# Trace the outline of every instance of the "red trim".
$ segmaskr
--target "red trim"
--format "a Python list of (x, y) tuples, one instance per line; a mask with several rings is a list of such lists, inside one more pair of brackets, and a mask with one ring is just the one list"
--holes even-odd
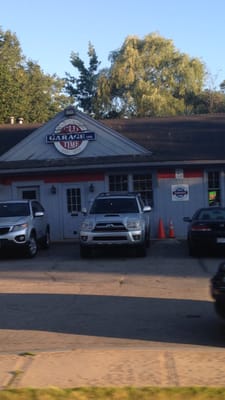
[(54, 182), (55, 183), (74, 182), (74, 181), (78, 182), (97, 181), (104, 181), (104, 174), (99, 174), (95, 173), (97, 174), (82, 174), (63, 176), (58, 176), (46, 177), (43, 179), (45, 183), (50, 183)]
[[(158, 171), (157, 174), (157, 178), (160, 179), (176, 179), (176, 175), (175, 170), (171, 171)], [(203, 171), (201, 170), (191, 170), (185, 171), (184, 169), (184, 178), (199, 178), (203, 177)]]
[(171, 172), (167, 171), (163, 172), (159, 171), (161, 172), (157, 172), (157, 178), (160, 179), (174, 179), (175, 177), (175, 172)]
[(203, 176), (203, 171), (199, 170), (194, 170), (196, 171), (184, 171), (184, 177), (187, 178), (202, 178)]
[(79, 182), (104, 181), (104, 174), (97, 173), (95, 174), (78, 174), (54, 176), (47, 176), (43, 175), (31, 176), (25, 175), (27, 176), (13, 177), (9, 177), (5, 178), (3, 177), (0, 181), (1, 183), (5, 185), (9, 185), (16, 181), (16, 182), (25, 181), (43, 181), (46, 183), (56, 183)]

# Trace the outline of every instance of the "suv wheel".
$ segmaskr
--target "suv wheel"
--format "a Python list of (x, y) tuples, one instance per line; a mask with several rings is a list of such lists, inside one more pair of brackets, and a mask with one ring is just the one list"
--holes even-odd
[(149, 248), (150, 246), (150, 233), (146, 233), (146, 237), (145, 242), (146, 248)]
[(145, 257), (147, 252), (146, 249), (146, 248), (145, 244), (141, 245), (136, 248), (136, 253), (138, 257)]
[(34, 234), (31, 234), (31, 235), (27, 244), (26, 249), (26, 255), (30, 258), (34, 257), (37, 253), (38, 249), (38, 246), (36, 238)]
[(50, 233), (49, 228), (46, 229), (46, 233), (45, 235), (41, 241), (41, 245), (43, 249), (48, 249), (50, 246)]
[(92, 255), (92, 249), (88, 247), (84, 246), (80, 246), (80, 257), (83, 258), (90, 258)]

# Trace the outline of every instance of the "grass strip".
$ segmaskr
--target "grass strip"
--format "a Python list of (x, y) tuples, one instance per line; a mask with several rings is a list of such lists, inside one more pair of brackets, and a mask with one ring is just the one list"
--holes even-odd
[(0, 400), (225, 400), (225, 388), (192, 387), (184, 388), (163, 388), (145, 387), (141, 388), (131, 387), (114, 388), (88, 387), (84, 388), (79, 388), (63, 389), (57, 388), (35, 389), (34, 388), (14, 389), (5, 389), (0, 392)]

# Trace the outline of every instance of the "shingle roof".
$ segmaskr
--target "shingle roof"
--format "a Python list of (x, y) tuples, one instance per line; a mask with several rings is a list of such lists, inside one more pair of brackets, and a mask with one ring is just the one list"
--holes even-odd
[(152, 151), (152, 159), (159, 161), (194, 160), (225, 160), (225, 114), (203, 115), (184, 117), (151, 118), (139, 119), (109, 120), (104, 121), (104, 123), (114, 129)]
[(9, 124), (4, 124), (6, 125), (0, 125), (0, 155), (4, 154), (6, 152), (22, 140), (40, 126), (40, 124), (31, 124), (27, 125), (23, 124), (17, 124), (13, 125)]
[[(203, 115), (158, 118), (120, 119), (106, 120), (100, 121), (104, 124), (151, 151), (152, 152), (151, 161), (156, 162), (174, 161), (219, 160), (225, 160), (225, 114), (207, 114)], [(40, 126), (40, 124), (30, 125), (21, 125), (0, 125), (0, 155), (7, 151), (16, 144), (31, 133)]]

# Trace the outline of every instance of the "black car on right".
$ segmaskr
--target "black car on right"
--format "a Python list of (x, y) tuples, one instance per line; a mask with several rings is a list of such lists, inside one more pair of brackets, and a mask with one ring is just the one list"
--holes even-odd
[(192, 256), (197, 256), (205, 252), (215, 251), (216, 249), (221, 250), (225, 250), (225, 208), (217, 206), (213, 207), (200, 208), (195, 212), (192, 218), (188, 217), (184, 217), (183, 220), (189, 223), (188, 228), (187, 234), (187, 238), (189, 253)]

